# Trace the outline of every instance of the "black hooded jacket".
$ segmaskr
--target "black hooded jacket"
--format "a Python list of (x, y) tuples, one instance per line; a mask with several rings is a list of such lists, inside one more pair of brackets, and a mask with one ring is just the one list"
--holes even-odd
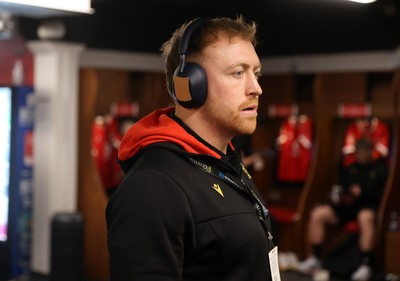
[[(268, 224), (261, 223), (255, 197), (262, 201), (241, 163), (238, 155), (231, 146), (226, 156), (205, 142), (175, 117), (170, 117), (173, 108), (154, 112), (137, 123), (130, 129), (122, 142), (118, 158), (127, 175), (108, 203), (106, 213), (108, 233), (108, 245), (110, 257), (110, 281), (175, 281), (180, 280), (225, 281), (263, 281), (271, 279), (268, 257), (268, 253), (272, 247), (272, 240), (268, 238)], [(250, 196), (252, 189), (255, 195)]]

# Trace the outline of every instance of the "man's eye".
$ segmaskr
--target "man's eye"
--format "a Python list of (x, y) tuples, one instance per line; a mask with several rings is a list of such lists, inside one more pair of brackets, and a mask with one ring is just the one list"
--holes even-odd
[(245, 71), (237, 71), (233, 73), (235, 74), (234, 75), (238, 77), (242, 77), (244, 72)]
[(262, 75), (262, 73), (260, 72), (255, 72), (254, 74), (258, 80)]

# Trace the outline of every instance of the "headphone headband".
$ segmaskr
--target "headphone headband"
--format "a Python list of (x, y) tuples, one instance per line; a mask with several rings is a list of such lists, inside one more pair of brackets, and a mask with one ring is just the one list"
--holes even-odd
[(187, 53), (189, 46), (190, 40), (194, 31), (198, 29), (199, 27), (209, 21), (208, 20), (208, 19), (203, 18), (199, 18), (194, 20), (186, 27), (186, 28), (182, 36), (179, 46), (179, 55), (184, 55)]

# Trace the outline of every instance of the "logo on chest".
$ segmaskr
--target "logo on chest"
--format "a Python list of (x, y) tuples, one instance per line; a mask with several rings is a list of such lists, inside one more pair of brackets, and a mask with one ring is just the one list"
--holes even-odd
[(221, 188), (219, 184), (214, 183), (212, 187), (215, 191), (217, 191), (223, 198), (224, 196), (224, 195)]

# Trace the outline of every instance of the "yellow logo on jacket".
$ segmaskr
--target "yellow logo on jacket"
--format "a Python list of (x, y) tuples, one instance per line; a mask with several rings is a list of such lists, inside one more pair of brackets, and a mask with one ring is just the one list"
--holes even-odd
[(220, 184), (215, 184), (217, 183), (213, 184), (212, 188), (218, 192), (223, 198), (224, 196), (224, 195), (220, 186), (218, 185)]

